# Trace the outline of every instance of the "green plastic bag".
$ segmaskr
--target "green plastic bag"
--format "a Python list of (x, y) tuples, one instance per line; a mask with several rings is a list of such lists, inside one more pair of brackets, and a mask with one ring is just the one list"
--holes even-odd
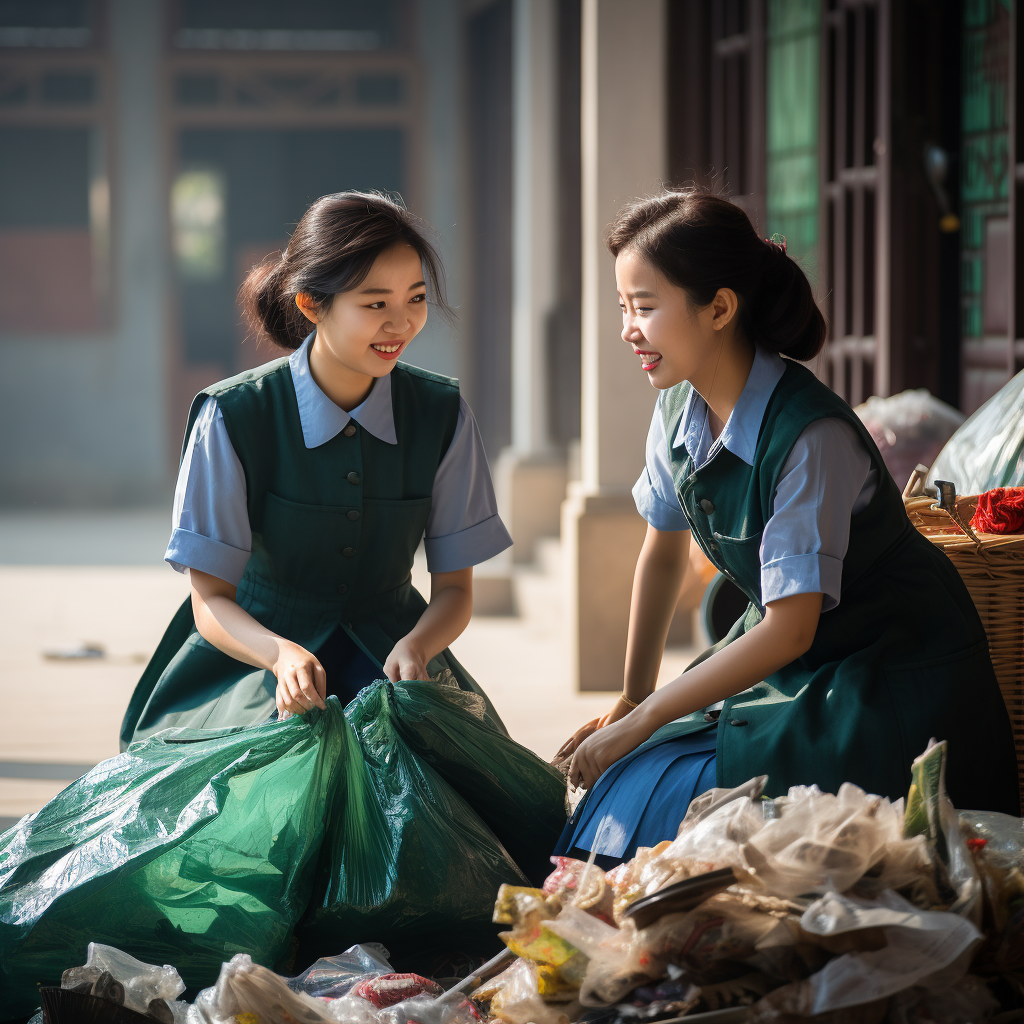
[(496, 735), (488, 723), (483, 701), (477, 695), (451, 687), (442, 687), (426, 682), (396, 683), (388, 698), (398, 733), (416, 753), (423, 757), (476, 811), (530, 881), (539, 887), (551, 871), (550, 856), (566, 824), (566, 782), (557, 770), (506, 735)]
[(439, 683), (378, 683), (366, 688), (344, 711), (334, 696), (325, 710), (246, 728), (227, 730), (167, 730), (105, 762), (0, 838), (0, 1008), (0, 1019), (30, 1012), (37, 1003), (36, 982), (57, 983), (64, 969), (82, 963), (90, 940), (112, 945), (146, 962), (174, 965), (192, 989), (214, 984), (222, 964), (239, 952), (272, 969), (290, 973), (295, 958), (311, 961), (361, 942), (384, 941), (396, 959), (413, 960), (440, 954), (484, 956), (501, 946), (490, 914), (500, 885), (527, 882), (515, 859), (532, 866), (545, 861), (565, 821), (561, 776), (491, 723), (478, 696)]
[(325, 826), (324, 810), (340, 766), (358, 746), (336, 698), (324, 712), (244, 729), (199, 731), (170, 729), (101, 764), (0, 838), (0, 1019), (27, 1014), (38, 1005), (37, 983), (58, 984), (64, 968), (82, 963), (90, 940), (113, 945), (144, 961), (175, 966), (189, 987), (212, 984), (223, 962), (242, 951), (271, 968), (290, 955), (293, 928), (306, 906)]
[[(382, 680), (363, 690), (345, 712), (359, 739), (362, 757), (349, 763), (344, 785), (336, 793), (314, 897), (301, 926), (304, 953), (346, 948), (356, 942), (381, 941), (389, 948), (392, 963), (438, 952), (484, 954), (501, 946), (491, 916), (496, 892), (502, 883), (525, 884), (525, 877), (473, 808), (404, 740), (396, 712), (396, 694), (406, 694), (410, 686), (425, 687), (439, 696), (434, 711), (440, 721), (458, 716), (462, 691), (435, 683), (395, 684)], [(485, 725), (494, 743), (503, 734)], [(539, 760), (522, 747), (524, 762)]]

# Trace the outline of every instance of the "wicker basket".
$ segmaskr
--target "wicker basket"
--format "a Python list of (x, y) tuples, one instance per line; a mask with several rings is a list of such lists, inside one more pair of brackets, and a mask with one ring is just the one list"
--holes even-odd
[(909, 497), (914, 481), (913, 477), (903, 498), (911, 522), (921, 533), (945, 552), (959, 572), (977, 608), (988, 638), (994, 669), (1011, 721), (1017, 757), (1022, 807), (1024, 803), (1024, 535), (978, 534), (969, 525), (977, 504), (978, 496), (957, 496), (954, 513), (941, 509), (932, 496)]

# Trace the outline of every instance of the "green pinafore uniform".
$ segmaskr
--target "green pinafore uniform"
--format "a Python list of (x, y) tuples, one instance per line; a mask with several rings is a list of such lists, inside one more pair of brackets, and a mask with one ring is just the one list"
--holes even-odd
[[(390, 374), (397, 445), (387, 444), (352, 421), (330, 441), (311, 450), (305, 447), (288, 359), (280, 359), (207, 388), (193, 402), (185, 435), (186, 442), (206, 397), (215, 397), (244, 474), (253, 550), (236, 594), (237, 603), (263, 625), (315, 653), (338, 627), (381, 669), (393, 646), (415, 626), (427, 604), (411, 583), (411, 566), (429, 515), (435, 474), (455, 433), (459, 409), (458, 381), (399, 363)], [(122, 723), (121, 747), (172, 726), (202, 729), (250, 725), (268, 720), (275, 712), (276, 679), (270, 671), (246, 665), (213, 647), (196, 630), (189, 599), (177, 612), (135, 689)], [(462, 689), (481, 692), (477, 685), (447, 650), (428, 663), (430, 676), (449, 668)], [(488, 703), (492, 724), (504, 729)]]
[[(839, 418), (855, 428), (878, 471), (879, 484), (869, 505), (852, 517), (849, 547), (843, 562), (840, 604), (821, 616), (812, 646), (805, 654), (755, 686), (725, 701), (717, 724), (717, 785), (731, 788), (757, 775), (768, 775), (766, 794), (781, 795), (793, 785), (814, 783), (832, 793), (846, 780), (893, 800), (907, 794), (911, 763), (932, 738), (949, 740), (948, 791), (955, 806), (1019, 814), (1016, 765), (1009, 718), (994, 675), (983, 627), (967, 590), (949, 559), (916, 531), (907, 519), (901, 496), (871, 438), (852, 409), (803, 366), (789, 361), (764, 414), (752, 467), (724, 448), (698, 470), (683, 445), (671, 449), (671, 464), (676, 491), (695, 540), (713, 564), (742, 590), (751, 604), (728, 636), (699, 661), (755, 626), (762, 618), (759, 551), (781, 472), (797, 438), (810, 423), (825, 416)], [(662, 404), (667, 437), (675, 438), (691, 387), (685, 382), (671, 390)], [(639, 749), (709, 727), (703, 711), (664, 727)]]

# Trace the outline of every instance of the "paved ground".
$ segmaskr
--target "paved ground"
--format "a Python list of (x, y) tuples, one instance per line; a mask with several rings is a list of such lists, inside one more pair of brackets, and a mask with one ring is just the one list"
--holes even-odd
[[(137, 677), (176, 607), (187, 595), (187, 581), (160, 561), (168, 527), (166, 511), (109, 514), (0, 514), (0, 622), (3, 630), (0, 667), (0, 830), (37, 808), (88, 766), (116, 753), (119, 722)], [(604, 711), (611, 701), (607, 694), (579, 694), (569, 683), (561, 581), (550, 557), (548, 568), (519, 571), (517, 581), (519, 617), (476, 617), (452, 649), (483, 686), (515, 738), (548, 759), (576, 726)], [(101, 645), (107, 656), (88, 660), (55, 661), (44, 658), (44, 651), (84, 643)], [(667, 652), (661, 679), (672, 678), (692, 658), (694, 650), (680, 649)], [(419, 587), (427, 583), (426, 568), (419, 562), (414, 573)]]

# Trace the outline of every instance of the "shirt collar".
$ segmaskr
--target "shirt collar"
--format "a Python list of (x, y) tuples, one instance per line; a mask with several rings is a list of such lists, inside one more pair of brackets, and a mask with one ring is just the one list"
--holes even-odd
[(777, 354), (755, 344), (755, 356), (746, 384), (718, 440), (712, 445), (708, 439), (701, 440), (706, 433), (705, 425), (706, 403), (696, 390), (692, 388), (673, 442), (674, 448), (684, 444), (689, 455), (697, 465), (702, 465), (712, 453), (712, 449), (718, 446), (724, 447), (749, 465), (753, 465), (761, 425), (767, 405), (786, 368), (784, 360)]
[(379, 439), (393, 445), (397, 444), (392, 402), (390, 374), (376, 379), (367, 397), (360, 405), (347, 413), (326, 396), (313, 379), (309, 366), (309, 350), (315, 335), (314, 331), (290, 357), (289, 361), (297, 402), (304, 442), (307, 449), (315, 448), (331, 440), (346, 427), (351, 419)]

